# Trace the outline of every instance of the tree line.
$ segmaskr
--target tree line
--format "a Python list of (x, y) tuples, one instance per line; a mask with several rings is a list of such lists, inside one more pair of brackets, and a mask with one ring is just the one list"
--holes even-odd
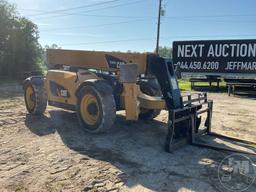
[(19, 16), (14, 5), (10, 4), (5, 0), (0, 0), (0, 76), (5, 76), (12, 79), (15, 79), (19, 77), (21, 73), (30, 70), (42, 70), (43, 54), (43, 50), (41, 46), (38, 41), (39, 37), (39, 32), (37, 26), (27, 18)]

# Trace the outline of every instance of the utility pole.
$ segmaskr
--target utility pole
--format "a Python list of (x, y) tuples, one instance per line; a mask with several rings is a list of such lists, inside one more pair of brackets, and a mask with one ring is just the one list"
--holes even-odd
[(159, 4), (158, 17), (157, 31), (157, 35), (156, 48), (156, 52), (158, 55), (159, 51), (159, 44), (160, 30), (161, 20), (162, 6), (162, 0), (159, 0)]

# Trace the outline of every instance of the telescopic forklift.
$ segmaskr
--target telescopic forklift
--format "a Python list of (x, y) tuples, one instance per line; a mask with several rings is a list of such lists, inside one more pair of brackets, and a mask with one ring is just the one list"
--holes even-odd
[[(32, 76), (26, 79), (23, 84), (25, 103), (28, 112), (34, 115), (42, 115), (46, 109), (47, 104), (53, 106), (69, 110), (76, 111), (79, 123), (84, 130), (92, 133), (105, 132), (109, 131), (115, 121), (116, 115), (116, 111), (125, 110), (126, 119), (135, 121), (139, 119), (152, 119), (159, 114), (161, 110), (167, 110), (169, 115), (167, 124), (168, 130), (165, 145), (165, 150), (170, 152), (183, 145), (189, 143), (218, 149), (222, 149), (255, 154), (255, 144), (237, 139), (232, 139), (232, 145), (231, 147), (224, 142), (231, 141), (231, 139), (225, 136), (218, 135), (211, 132), (213, 101), (209, 100), (206, 93), (197, 93), (182, 96), (178, 84), (173, 66), (156, 54), (152, 53), (131, 53), (109, 52), (83, 51), (56, 49), (48, 49), (47, 54), (48, 70), (46, 76)], [(215, 139), (224, 140), (221, 144), (214, 142)], [(201, 116), (205, 116), (204, 120)]]

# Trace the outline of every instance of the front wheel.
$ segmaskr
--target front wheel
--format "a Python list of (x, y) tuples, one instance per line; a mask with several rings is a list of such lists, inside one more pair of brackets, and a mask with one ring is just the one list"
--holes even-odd
[(41, 84), (33, 83), (33, 81), (29, 81), (25, 83), (24, 88), (24, 97), (26, 108), (28, 112), (34, 115), (41, 115), (45, 112), (47, 104), (47, 94), (43, 84)]
[[(95, 87), (91, 85), (87, 85), (82, 88), (81, 89), (78, 94), (77, 109), (77, 113), (80, 124), (84, 129), (85, 130), (92, 133), (105, 132), (109, 130), (112, 126), (115, 120), (116, 114), (116, 108), (114, 98), (112, 94), (107, 93), (103, 93)], [(107, 83), (106, 86), (108, 86)]]

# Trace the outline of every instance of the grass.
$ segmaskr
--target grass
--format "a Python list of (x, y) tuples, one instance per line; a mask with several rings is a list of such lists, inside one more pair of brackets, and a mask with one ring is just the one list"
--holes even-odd
[(181, 91), (191, 91), (191, 88), (190, 83), (188, 79), (182, 79), (178, 80), (179, 87)]
[[(178, 81), (180, 90), (183, 91), (191, 91), (191, 82), (190, 84), (189, 79), (179, 79)], [(199, 89), (202, 90), (207, 90), (214, 91), (214, 87), (209, 87), (209, 83), (205, 82), (198, 82), (197, 81), (196, 86), (203, 86), (201, 87), (205, 86), (206, 87)], [(218, 93), (219, 92), (225, 92), (227, 91), (226, 87), (226, 83), (223, 81), (221, 81), (219, 86), (220, 86)], [(211, 84), (214, 86), (216, 86), (216, 83)]]

